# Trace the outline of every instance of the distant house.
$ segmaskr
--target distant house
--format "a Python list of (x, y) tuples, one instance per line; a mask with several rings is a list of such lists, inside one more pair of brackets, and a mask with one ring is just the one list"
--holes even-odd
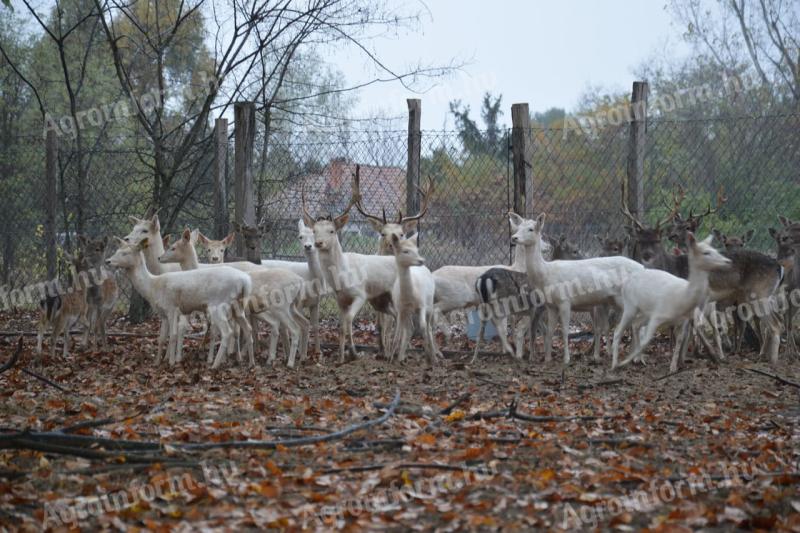
[[(346, 161), (342, 159), (334, 159), (329, 162), (320, 173), (302, 175), (287, 181), (284, 187), (266, 200), (268, 218), (274, 220), (295, 220), (302, 215), (301, 187), (305, 187), (305, 194), (308, 209), (312, 216), (337, 215), (346, 207), (350, 200), (352, 192), (351, 183), (356, 170), (356, 163)], [(368, 213), (380, 216), (385, 208), (387, 218), (397, 216), (397, 209), (405, 204), (405, 168), (367, 165), (360, 165), (360, 185), (363, 207)], [(344, 231), (368, 235), (372, 230), (362, 215), (354, 207), (350, 212), (350, 222)]]

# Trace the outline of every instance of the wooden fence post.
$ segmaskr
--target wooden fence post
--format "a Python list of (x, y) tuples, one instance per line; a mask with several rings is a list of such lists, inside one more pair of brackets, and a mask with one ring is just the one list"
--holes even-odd
[[(252, 164), (255, 134), (255, 105), (251, 102), (239, 102), (234, 104), (235, 154), (234, 176), (235, 180), (234, 186), (235, 220), (240, 225), (247, 224), (252, 226), (256, 225), (255, 214)], [(236, 239), (236, 255), (241, 257), (245, 255), (243, 239)]]
[(421, 99), (407, 99), (408, 113), (408, 148), (406, 182), (406, 215), (414, 215), (419, 211), (420, 203), (418, 188), (420, 184), (421, 135)]
[(532, 173), (532, 167), (530, 133), (530, 124), (529, 107), (527, 103), (512, 104), (512, 133), (513, 183), (513, 208), (516, 213), (526, 218), (530, 218), (533, 214)]
[(645, 146), (646, 137), (647, 103), (648, 83), (643, 81), (633, 82), (630, 118), (630, 130), (627, 163), (627, 206), (631, 213), (642, 221), (645, 211), (645, 206), (643, 186)]
[(46, 266), (48, 279), (55, 279), (57, 274), (56, 229), (56, 217), (57, 191), (56, 187), (58, 170), (58, 141), (56, 132), (52, 129), (48, 129), (46, 137), (45, 185), (45, 202), (46, 210), (44, 234), (46, 253)]
[(225, 118), (217, 118), (215, 122), (214, 137), (214, 159), (213, 168), (214, 190), (214, 239), (222, 239), (227, 235), (229, 230), (229, 220), (227, 198), (227, 182), (226, 177), (228, 146), (228, 120)]

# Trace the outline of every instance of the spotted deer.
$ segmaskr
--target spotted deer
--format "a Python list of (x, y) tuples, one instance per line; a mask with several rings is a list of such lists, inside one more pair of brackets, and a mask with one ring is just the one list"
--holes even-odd
[(88, 337), (90, 333), (94, 336), (94, 345), (98, 346), (98, 335), (102, 349), (108, 349), (106, 323), (111, 314), (118, 299), (119, 291), (117, 283), (113, 273), (106, 268), (105, 259), (109, 241), (108, 237), (103, 237), (92, 239), (82, 235), (78, 235), (77, 239), (81, 256), (83, 260), (82, 268), (91, 273), (92, 281), (86, 288), (87, 312), (88, 325), (85, 335), (84, 344), (88, 344)]

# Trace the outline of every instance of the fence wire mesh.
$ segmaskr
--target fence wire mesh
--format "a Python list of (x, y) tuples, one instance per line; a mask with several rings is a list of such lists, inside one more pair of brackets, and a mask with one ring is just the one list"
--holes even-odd
[[(688, 192), (683, 212), (713, 206), (720, 189), (728, 200), (703, 223), (702, 235), (714, 228), (737, 235), (752, 227), (757, 234), (750, 246), (770, 253), (774, 247), (767, 228), (775, 225), (777, 213), (800, 219), (800, 115), (692, 121), (649, 120), (646, 128), (643, 218), (652, 221), (664, 215), (673, 190), (680, 185)], [(351, 180), (359, 164), (364, 210), (394, 220), (406, 208), (409, 135), (404, 131), (273, 133), (266, 144), (258, 138), (254, 152), (254, 192), (258, 218), (269, 222), (270, 229), (263, 241), (263, 257), (302, 260), (296, 224), (302, 213), (301, 192), (305, 187), (308, 209), (314, 216), (341, 213), (351, 197)], [(145, 141), (131, 139), (77, 152), (72, 144), (62, 141), (59, 146), (56, 209), (56, 245), (71, 250), (78, 231), (93, 235), (125, 235), (130, 229), (129, 215), (140, 216), (158, 200), (163, 231), (172, 233), (188, 225), (215, 239), (214, 210), (213, 146), (211, 137), (195, 146), (167, 186), (155, 179), (152, 152)], [(432, 270), (447, 264), (506, 264), (510, 259), (509, 230), (505, 214), (513, 206), (510, 130), (493, 137), (485, 134), (483, 144), (465, 143), (458, 132), (422, 131), (419, 173), (423, 184), (430, 178), (435, 186), (428, 213), (420, 226), (420, 248)], [(553, 237), (563, 235), (576, 242), (587, 256), (598, 252), (597, 235), (624, 236), (621, 200), (629, 148), (629, 126), (625, 124), (588, 131), (533, 128), (528, 135), (534, 211), (548, 213), (546, 232)], [(41, 136), (9, 138), (0, 156), (0, 225), (3, 229), (0, 271), (3, 293), (46, 279), (44, 226), (46, 214), (45, 144)], [(354, 209), (341, 236), (345, 251), (376, 253), (378, 236), (363, 216)], [(233, 141), (229, 142), (226, 181), (228, 213), (233, 214)]]

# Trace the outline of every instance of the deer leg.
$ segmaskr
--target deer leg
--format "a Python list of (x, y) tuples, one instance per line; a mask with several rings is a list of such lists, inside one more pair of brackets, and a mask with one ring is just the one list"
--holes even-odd
[(434, 325), (434, 313), (430, 310), (426, 316), (426, 326), (425, 333), (427, 336), (429, 345), (430, 345), (433, 360), (434, 359), (439, 358), (443, 358), (443, 355), (436, 344), (436, 340), (433, 329)]
[(486, 322), (480, 318), (480, 314), (478, 317), (479, 324), (479, 328), (475, 343), (475, 346), (472, 360), (470, 362), (471, 365), (476, 361), (482, 339), (483, 339), (485, 326)]
[[(634, 310), (628, 309), (627, 313), (624, 311), (614, 332), (612, 347), (612, 370), (618, 367), (620, 341), (625, 329), (629, 327), (634, 320), (636, 313)], [(637, 328), (634, 326), (633, 331)]]
[(169, 324), (169, 319), (166, 315), (161, 315), (159, 335), (157, 343), (157, 350), (155, 364), (158, 365), (161, 361), (164, 348), (164, 343), (167, 337), (168, 330)]
[(508, 340), (508, 318), (504, 316), (505, 317), (495, 317), (491, 319), (498, 333), (503, 352), (514, 357), (514, 350), (511, 346)]
[(395, 356), (399, 351), (401, 339), (402, 332), (404, 324), (404, 316), (401, 312), (398, 316), (397, 323), (393, 333), (391, 345), (389, 348), (389, 352), (386, 355), (389, 362), (393, 362)]
[(552, 349), (552, 341), (557, 319), (557, 310), (551, 307), (547, 307), (546, 312), (547, 323), (546, 325), (544, 339), (544, 344), (545, 362), (549, 363), (551, 361)]
[(563, 302), (559, 307), (559, 312), (562, 329), (562, 339), (564, 344), (563, 349), (563, 363), (565, 367), (570, 364), (569, 336), (569, 327), (571, 314), (571, 310), (569, 302)]
[(352, 358), (357, 358), (359, 355), (356, 349), (353, 334), (353, 320), (366, 301), (365, 296), (358, 294), (348, 307), (343, 316), (342, 320), (345, 330), (346, 340), (344, 336), (340, 341), (340, 358), (341, 362), (344, 362), (344, 344), (345, 340), (350, 343), (349, 351)]
[(785, 328), (787, 339), (787, 350), (790, 355), (800, 355), (794, 334), (793, 328), (794, 316), (797, 310), (792, 303), (792, 298), (787, 295), (787, 307), (784, 316)]
[(37, 340), (36, 352), (37, 354), (37, 362), (41, 359), (43, 339), (45, 330), (46, 322), (45, 313), (43, 310), (38, 323)]
[(409, 314), (408, 313), (402, 323), (398, 320), (397, 328), (401, 331), (400, 344), (398, 350), (398, 362), (402, 363), (405, 359), (406, 353), (413, 328), (413, 315)]
[(209, 309), (210, 320), (220, 332), (220, 344), (213, 364), (211, 369), (218, 369), (226, 358), (230, 337), (233, 333), (226, 313), (217, 307)]
[(515, 351), (514, 355), (515, 359), (520, 360), (524, 359), (524, 343), (526, 334), (531, 330), (532, 319), (530, 314), (526, 314), (519, 320), (518, 320), (514, 327), (514, 332), (515, 342), (514, 347)]
[(424, 308), (419, 309), (419, 324), (423, 339), (424, 348), (428, 359), (431, 364), (435, 361), (436, 356), (435, 356), (433, 343), (431, 341), (428, 321), (428, 317)]
[(687, 336), (688, 338), (689, 321), (684, 321), (678, 328), (678, 332), (676, 336), (676, 341), (670, 367), (670, 372), (676, 372), (678, 367), (678, 361), (683, 351), (684, 341), (688, 341)]
[(311, 326), (312, 334), (315, 340), (316, 349), (319, 354), (321, 359), (322, 353), (320, 332), (319, 313), (319, 306), (320, 308), (319, 300), (317, 300), (310, 306), (310, 310)]
[(58, 336), (60, 335), (63, 324), (63, 320), (62, 315), (57, 315), (52, 321), (51, 344), (50, 351), (51, 359), (55, 359), (55, 353)]
[(658, 327), (658, 324), (656, 320), (651, 318), (648, 322), (642, 335), (640, 344), (635, 351), (626, 358), (626, 359), (619, 363), (619, 368), (626, 365), (637, 358), (642, 351), (648, 346), (654, 335)]
[[(298, 306), (293, 304), (290, 308), (290, 312), (291, 318), (296, 327), (296, 339), (292, 342), (299, 344), (299, 357), (302, 362), (307, 357), (309, 333), (309, 322)], [(289, 366), (293, 368), (293, 364)]]

